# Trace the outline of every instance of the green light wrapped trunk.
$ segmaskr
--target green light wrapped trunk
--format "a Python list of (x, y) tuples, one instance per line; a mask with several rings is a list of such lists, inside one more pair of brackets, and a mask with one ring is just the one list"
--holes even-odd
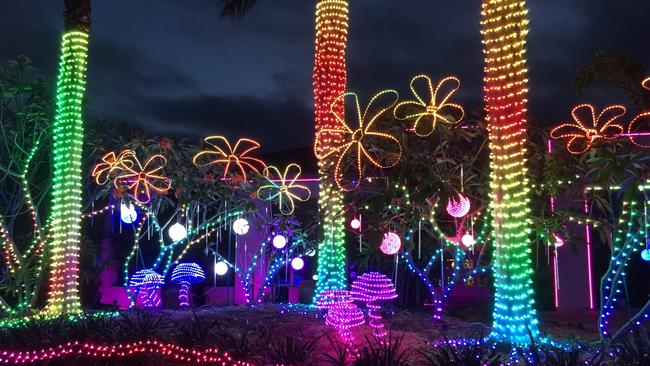
[(58, 72), (56, 95), (56, 112), (53, 129), (53, 164), (52, 205), (49, 219), (50, 229), (50, 239), (48, 243), (48, 252), (50, 256), (50, 269), (49, 273), (50, 285), (47, 297), (46, 313), (52, 315), (81, 313), (79, 290), (79, 262), (82, 197), (82, 151), (84, 138), (83, 117), (83, 103), (85, 91), (90, 21), (90, 0), (66, 0), (65, 27), (61, 47), (61, 55)]

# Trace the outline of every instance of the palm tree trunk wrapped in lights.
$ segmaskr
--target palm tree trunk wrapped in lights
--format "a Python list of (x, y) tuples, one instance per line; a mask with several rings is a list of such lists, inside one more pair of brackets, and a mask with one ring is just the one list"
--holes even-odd
[[(345, 108), (342, 103), (332, 106), (335, 99), (346, 91), (346, 51), (348, 28), (348, 0), (319, 0), (316, 9), (316, 49), (313, 82), (315, 106), (316, 131), (339, 128), (339, 124), (332, 113), (332, 108), (342, 116)], [(317, 268), (318, 279), (316, 291), (316, 299), (324, 290), (344, 289), (347, 283), (345, 266), (343, 194), (335, 187), (333, 173), (333, 162), (323, 158), (319, 163), (319, 173), (321, 178), (319, 206), (322, 218), (322, 240), (319, 246), (318, 269)], [(342, 135), (331, 134), (327, 136), (321, 135), (315, 146), (316, 154), (320, 156), (322, 152), (327, 150), (329, 144), (336, 145), (342, 143)]]
[(492, 337), (498, 340), (514, 344), (527, 344), (531, 342), (530, 332), (535, 339), (538, 335), (537, 318), (533, 298), (531, 252), (529, 237), (530, 230), (529, 189), (526, 165), (526, 125), (528, 81), (527, 76), (525, 47), (528, 22), (528, 17), (525, 0), (482, 0), (482, 31), (485, 59), (484, 94), (490, 138), (492, 203), (495, 251), (493, 264), (496, 291)]
[(81, 163), (83, 142), (83, 102), (86, 80), (86, 66), (88, 51), (88, 42), (90, 26), (90, 0), (65, 0), (65, 27), (62, 39), (60, 63), (58, 73), (56, 95), (56, 112), (53, 129), (53, 170), (52, 203), (49, 222), (51, 226), (51, 237), (48, 245), (51, 256), (50, 267), (50, 288), (48, 293), (46, 311), (52, 315), (80, 313), (81, 309), (79, 298), (79, 262), (82, 191)]

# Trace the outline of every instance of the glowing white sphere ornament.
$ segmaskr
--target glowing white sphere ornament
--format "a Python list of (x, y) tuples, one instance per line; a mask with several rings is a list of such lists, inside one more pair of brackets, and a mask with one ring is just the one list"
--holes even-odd
[(476, 243), (476, 241), (473, 235), (469, 233), (467, 233), (461, 237), (461, 242), (465, 247), (469, 248), (475, 245)]
[(357, 218), (356, 217), (352, 219), (350, 223), (350, 227), (355, 230), (359, 230), (361, 227), (361, 221)]
[(279, 234), (273, 238), (273, 246), (277, 249), (282, 249), (286, 246), (287, 242), (287, 238), (283, 235)]
[(465, 216), (469, 213), (471, 206), (469, 199), (461, 194), (458, 194), (457, 199), (453, 198), (449, 199), (446, 209), (449, 215), (456, 218), (461, 218)]
[(120, 215), (121, 221), (125, 223), (126, 224), (130, 224), (134, 223), (137, 219), (138, 218), (138, 214), (133, 204), (131, 203), (130, 202), (127, 206), (125, 203), (121, 203), (120, 210)]
[(650, 249), (645, 249), (641, 251), (641, 257), (644, 261), (649, 262), (650, 262)]
[(187, 238), (187, 231), (184, 225), (183, 225), (179, 223), (176, 223), (171, 226), (170, 226), (168, 230), (168, 234), (172, 241), (177, 242)]
[(558, 234), (553, 233), (555, 234), (553, 234), (554, 243), (555, 247), (561, 247), (564, 245), (564, 241), (562, 237)]
[(294, 270), (299, 271), (303, 269), (305, 264), (303, 259), (299, 257), (295, 257), (297, 258), (293, 258), (291, 262), (291, 266)]
[(392, 232), (389, 232), (384, 234), (380, 247), (380, 250), (385, 254), (389, 255), (393, 255), (397, 253), (400, 249), (402, 244), (401, 239), (398, 235)]
[(250, 227), (249, 224), (248, 220), (247, 220), (243, 218), (238, 218), (240, 219), (237, 219), (233, 222), (232, 227), (233, 231), (238, 235), (244, 235), (248, 233)]
[(228, 271), (228, 267), (227, 263), (226, 263), (222, 261), (215, 263), (214, 268), (215, 274), (219, 276), (221, 276), (225, 275)]

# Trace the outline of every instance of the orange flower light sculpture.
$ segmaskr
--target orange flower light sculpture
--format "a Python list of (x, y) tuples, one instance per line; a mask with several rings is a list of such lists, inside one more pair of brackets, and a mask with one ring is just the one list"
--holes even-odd
[(287, 166), (282, 174), (279, 169), (274, 166), (268, 166), (264, 171), (264, 175), (269, 183), (261, 186), (257, 191), (257, 197), (264, 200), (273, 200), (277, 198), (279, 203), (279, 208), (282, 214), (286, 215), (290, 215), (294, 212), (295, 206), (294, 200), (302, 202), (309, 200), (311, 196), (311, 192), (308, 187), (296, 183), (301, 174), (301, 168), (298, 164), (292, 163)]
[(143, 166), (133, 151), (128, 151), (123, 154), (123, 162), (121, 165), (122, 172), (115, 179), (114, 184), (115, 188), (128, 190), (131, 197), (141, 204), (148, 204), (151, 199), (152, 191), (161, 194), (166, 193), (171, 187), (171, 180), (161, 174), (163, 169), (167, 163), (167, 159), (161, 155), (155, 155), (150, 157)]
[[(418, 75), (411, 80), (410, 87), (412, 92), (416, 99), (400, 102), (396, 107), (394, 111), (395, 117), (401, 120), (414, 120), (414, 130), (417, 135), (423, 137), (431, 135), (439, 123), (452, 125), (462, 120), (465, 115), (464, 109), (461, 105), (448, 102), (452, 95), (460, 88), (460, 80), (454, 76), (447, 77), (441, 80), (434, 89), (432, 79), (426, 75)], [(417, 84), (424, 85), (427, 89), (426, 95), (429, 97), (425, 100), (422, 96), (424, 93), (418, 92)]]
[(586, 152), (596, 143), (600, 141), (616, 139), (624, 132), (623, 126), (618, 124), (613, 123), (626, 113), (626, 107), (619, 105), (613, 105), (606, 108), (599, 114), (597, 115), (593, 106), (588, 104), (583, 104), (575, 107), (572, 111), (572, 117), (575, 122), (562, 124), (554, 128), (551, 132), (551, 137), (555, 139), (568, 139), (567, 150), (573, 154), (581, 154)]
[(223, 136), (211, 136), (204, 139), (204, 142), (212, 148), (197, 153), (192, 160), (196, 166), (224, 165), (223, 178), (227, 177), (231, 166), (235, 165), (246, 181), (248, 169), (260, 174), (260, 170), (264, 169), (266, 165), (262, 160), (248, 156), (253, 151), (259, 148), (260, 144), (254, 140), (246, 138), (241, 138), (236, 142), (234, 146)]
[(116, 156), (115, 152), (110, 152), (106, 154), (101, 158), (101, 162), (95, 165), (92, 172), (92, 176), (95, 180), (96, 184), (100, 185), (104, 185), (108, 183), (111, 179), (111, 175), (116, 171), (121, 170), (124, 164), (132, 164), (131, 160), (125, 160), (124, 158), (128, 152), (129, 155), (134, 153), (130, 150), (125, 150)]
[[(400, 143), (395, 137), (389, 134), (372, 130), (373, 125), (383, 114), (394, 106), (400, 96), (393, 90), (386, 90), (379, 93), (372, 98), (366, 109), (362, 112), (358, 96), (353, 93), (345, 93), (338, 97), (332, 104), (332, 113), (342, 127), (334, 129), (324, 128), (317, 132), (316, 145), (324, 148), (316, 150), (317, 157), (321, 160), (332, 157), (336, 159), (334, 179), (340, 190), (348, 192), (355, 190), (361, 184), (363, 165), (365, 159), (377, 168), (389, 168), (397, 164), (401, 156), (402, 150)], [(334, 106), (345, 101), (346, 97), (351, 97), (358, 121), (359, 128), (353, 129)], [(395, 157), (387, 159), (382, 159), (370, 143), (372, 139), (385, 142), (395, 147)], [(343, 175), (344, 171), (344, 162), (347, 157), (353, 160), (355, 165), (355, 177), (349, 182), (345, 182)], [(344, 136), (340, 143), (329, 145), (320, 141), (334, 135)], [(384, 98), (390, 99), (386, 106), (377, 108), (373, 106), (378, 100)], [(377, 111), (371, 113), (372, 109)]]

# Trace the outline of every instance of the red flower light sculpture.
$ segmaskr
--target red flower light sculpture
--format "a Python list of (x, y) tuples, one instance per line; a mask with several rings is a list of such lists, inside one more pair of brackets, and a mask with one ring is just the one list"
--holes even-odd
[(198, 166), (225, 165), (222, 178), (227, 178), (231, 165), (235, 165), (238, 170), (246, 181), (248, 169), (260, 174), (261, 169), (265, 169), (266, 165), (262, 160), (247, 155), (259, 148), (260, 144), (254, 140), (246, 138), (240, 138), (233, 147), (228, 140), (222, 136), (211, 136), (204, 139), (204, 142), (211, 147), (211, 149), (202, 151), (196, 154), (193, 159), (194, 164)]
[(357, 278), (352, 284), (350, 293), (352, 300), (364, 302), (369, 310), (369, 322), (376, 337), (382, 337), (386, 335), (380, 312), (381, 307), (379, 303), (396, 298), (398, 297), (396, 290), (391, 280), (386, 276), (377, 272), (369, 272)]
[(626, 107), (619, 105), (613, 105), (604, 109), (600, 114), (596, 115), (595, 108), (591, 105), (587, 104), (583, 104), (575, 107), (571, 112), (574, 123), (564, 123), (554, 128), (551, 132), (551, 137), (555, 139), (568, 139), (567, 150), (573, 154), (581, 154), (587, 152), (596, 142), (603, 140), (610, 140), (618, 138), (624, 131), (623, 125), (614, 124), (615, 121), (626, 113)]
[[(423, 137), (431, 135), (439, 123), (451, 125), (456, 123), (464, 118), (465, 114), (463, 107), (461, 105), (448, 102), (452, 95), (460, 88), (460, 80), (454, 76), (447, 77), (441, 80), (434, 90), (432, 81), (430, 77), (426, 75), (418, 75), (411, 80), (410, 87), (412, 92), (416, 99), (402, 102), (395, 107), (394, 113), (395, 117), (401, 120), (410, 120), (414, 119), (414, 130), (417, 135)], [(426, 101), (417, 90), (416, 85), (420, 80), (425, 82), (428, 92), (428, 98)]]
[(151, 199), (152, 191), (162, 194), (166, 193), (171, 187), (171, 180), (161, 174), (163, 169), (167, 163), (167, 159), (161, 155), (155, 155), (149, 158), (143, 166), (135, 154), (131, 151), (127, 151), (124, 155), (121, 166), (123, 173), (118, 176), (114, 182), (115, 188), (118, 188), (130, 191), (129, 195), (138, 202), (142, 204), (148, 204)]
[[(386, 90), (379, 93), (372, 98), (366, 109), (362, 112), (357, 94), (351, 93), (346, 93), (338, 97), (332, 104), (331, 112), (340, 124), (341, 128), (331, 129), (325, 128), (318, 131), (316, 138), (316, 155), (320, 161), (334, 155), (336, 161), (334, 175), (334, 179), (340, 190), (348, 192), (355, 190), (361, 183), (364, 159), (379, 168), (389, 168), (397, 164), (401, 156), (402, 150), (400, 143), (395, 137), (389, 134), (375, 131), (371, 131), (373, 124), (396, 103), (399, 97), (397, 92), (393, 90)], [(352, 129), (340, 112), (333, 107), (344, 102), (346, 97), (352, 97), (358, 121), (359, 128)], [(386, 142), (396, 148), (395, 157), (383, 162), (376, 150), (369, 143), (370, 138)], [(356, 173), (351, 182), (344, 182), (343, 174), (344, 170), (343, 164), (346, 158), (351, 158), (355, 163)], [(386, 107), (380, 107), (374, 114), (369, 113), (374, 109), (373, 103), (386, 96), (390, 99)], [(331, 145), (330, 137), (344, 135), (343, 141), (339, 144)]]
[[(641, 131), (650, 131), (650, 111), (646, 111), (648, 112), (643, 112), (636, 116), (630, 123), (628, 127), (628, 135), (632, 143), (639, 147), (644, 148), (650, 148), (650, 142), (646, 143), (642, 143), (638, 138)], [(650, 91), (650, 76), (641, 82), (643, 88)]]

